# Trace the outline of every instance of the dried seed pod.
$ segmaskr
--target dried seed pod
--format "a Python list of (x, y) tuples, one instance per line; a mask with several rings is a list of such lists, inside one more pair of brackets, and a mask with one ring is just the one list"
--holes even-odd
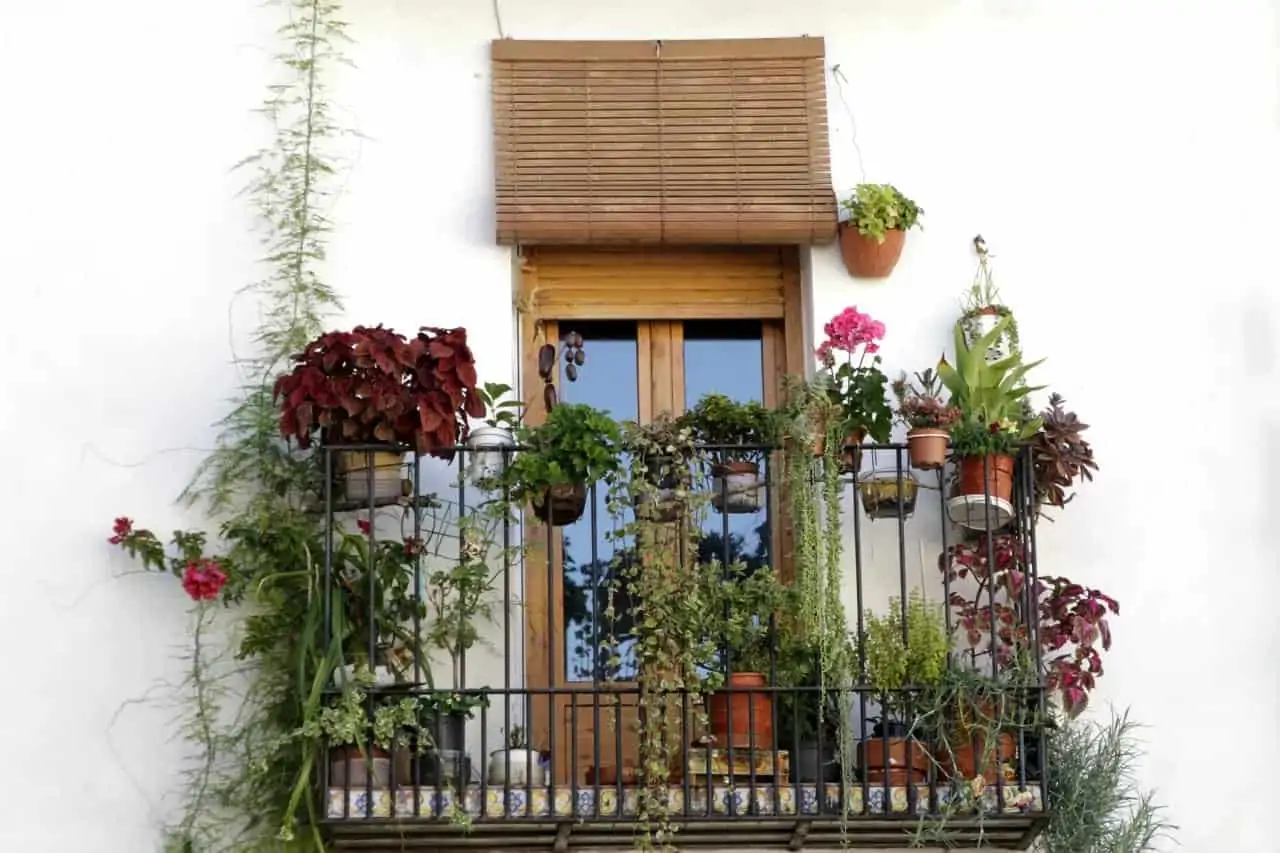
[(545, 344), (540, 348), (538, 358), (538, 369), (540, 376), (545, 379), (549, 379), (555, 364), (556, 354), (556, 348), (549, 344)]
[(558, 401), (558, 397), (555, 386), (548, 382), (544, 387), (544, 408), (548, 411), (554, 408)]
[(567, 347), (564, 352), (564, 359), (567, 364), (572, 364), (574, 359), (573, 350)]
[(579, 332), (572, 332), (570, 336), (573, 347), (581, 348), (584, 344), (584, 338)]
[(577, 366), (571, 362), (566, 368), (566, 376), (569, 381), (576, 381), (578, 374)]
[(573, 359), (574, 363), (578, 366), (584, 365), (585, 361), (585, 353), (581, 350), (577, 350), (573, 355)]

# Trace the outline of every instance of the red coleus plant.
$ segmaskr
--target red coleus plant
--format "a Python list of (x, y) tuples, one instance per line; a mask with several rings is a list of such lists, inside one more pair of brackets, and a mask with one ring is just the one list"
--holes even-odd
[(972, 650), (979, 654), (994, 654), (1001, 667), (1011, 665), (1021, 652), (1031, 650), (1030, 613), (1034, 613), (1040, 654), (1046, 667), (1046, 688), (1058, 691), (1065, 713), (1074, 717), (1087, 707), (1088, 695), (1103, 672), (1101, 652), (1110, 649), (1112, 639), (1107, 616), (1119, 614), (1118, 602), (1101, 592), (1059, 577), (1041, 577), (1029, 588), (1030, 575), (1022, 543), (1012, 534), (993, 535), (989, 557), (987, 538), (951, 546), (940, 556), (939, 565), (951, 582), (972, 578), (979, 586), (971, 598), (953, 589), (949, 597), (957, 629), (963, 631)]
[(478, 395), (475, 363), (464, 328), (423, 327), (413, 340), (380, 325), (372, 328), (359, 326), (350, 332), (327, 332), (294, 357), (294, 371), (277, 379), (273, 394), (281, 406), (280, 432), (306, 449), (317, 434), (327, 443), (380, 443), (412, 445), (419, 453), (446, 453), (467, 436), (467, 415), (479, 418), (485, 414), (484, 400)]

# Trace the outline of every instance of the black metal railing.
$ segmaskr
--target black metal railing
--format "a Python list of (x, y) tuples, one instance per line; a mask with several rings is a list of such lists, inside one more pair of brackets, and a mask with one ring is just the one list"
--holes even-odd
[[(589, 487), (581, 517), (554, 529), (518, 503), (500, 474), (516, 449), (457, 450), (446, 459), (361, 447), (325, 447), (325, 613), (321, 657), (335, 674), (325, 696), (329, 750), (316, 767), (323, 814), (333, 823), (390, 819), (453, 826), (576, 824), (578, 834), (655, 813), (687, 826), (750, 821), (755, 842), (804, 820), (848, 827), (958, 815), (1028, 815), (1042, 810), (1048, 777), (1043, 733), (1046, 709), (1037, 623), (1036, 502), (1029, 451), (1018, 452), (1008, 498), (990, 493), (1001, 474), (984, 458), (980, 494), (955, 488), (955, 461), (939, 472), (913, 472), (904, 443), (845, 449), (862, 457), (840, 479), (844, 598), (850, 603), (846, 646), (805, 655), (793, 640), (804, 613), (777, 614), (799, 562), (791, 490), (775, 453), (764, 456), (758, 484), (702, 471), (689, 485), (707, 498), (693, 549), (635, 539), (637, 516), (653, 521), (649, 504), (628, 506), (601, 484)], [(710, 615), (700, 675), (725, 680), (711, 691), (687, 677), (676, 690), (660, 686), (667, 674), (645, 670), (635, 662), (639, 574), (656, 550), (666, 548), (682, 570), (720, 572), (707, 594), (721, 609)], [(960, 640), (928, 683), (874, 684), (869, 611), (901, 628), (901, 650), (912, 650), (913, 588), (941, 604), (941, 631)], [(725, 627), (746, 615), (760, 654), (740, 667)], [(728, 612), (753, 583), (770, 606), (768, 613)], [(687, 523), (694, 511), (679, 501), (673, 515)], [(777, 586), (761, 581), (772, 568), (783, 576)], [(712, 457), (739, 448), (704, 448)], [(655, 755), (673, 759), (655, 772)], [(999, 841), (999, 827), (981, 831)], [(715, 841), (733, 843), (721, 828)]]

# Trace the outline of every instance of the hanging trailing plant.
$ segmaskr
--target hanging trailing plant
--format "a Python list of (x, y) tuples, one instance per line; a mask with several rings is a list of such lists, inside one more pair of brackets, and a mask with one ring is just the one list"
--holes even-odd
[[(609, 488), (609, 511), (614, 517), (633, 519), (608, 535), (618, 544), (610, 574), (604, 618), (609, 630), (601, 649), (608, 670), (617, 671), (619, 643), (615, 628), (621, 615), (617, 602), (625, 599), (629, 605), (639, 696), (639, 798), (637, 814), (638, 849), (674, 851), (676, 827), (672, 819), (671, 782), (673, 767), (684, 768), (685, 709), (691, 711), (693, 725), (708, 725), (702, 697), (718, 686), (718, 677), (702, 675), (716, 657), (715, 639), (704, 629), (711, 587), (721, 581), (716, 567), (698, 561), (701, 526), (707, 515), (710, 495), (691, 480), (690, 472), (709, 465), (707, 454), (695, 445), (693, 430), (664, 424), (653, 428), (625, 424), (623, 441), (629, 452), (626, 471)], [(653, 506), (664, 500), (681, 508), (673, 517), (629, 512), (635, 506)]]
[[(785, 404), (780, 414), (786, 488), (794, 539), (795, 581), (798, 588), (800, 628), (819, 651), (818, 674), (820, 695), (834, 695), (840, 716), (836, 728), (843, 792), (853, 785), (854, 741), (848, 723), (852, 713), (854, 666), (847, 616), (841, 596), (843, 543), (841, 524), (841, 458), (844, 435), (843, 408), (822, 381), (809, 383), (789, 377), (784, 386)], [(847, 830), (849, 797), (842, 797), (841, 825), (842, 837)], [(822, 728), (826, 702), (819, 703), (818, 728)]]

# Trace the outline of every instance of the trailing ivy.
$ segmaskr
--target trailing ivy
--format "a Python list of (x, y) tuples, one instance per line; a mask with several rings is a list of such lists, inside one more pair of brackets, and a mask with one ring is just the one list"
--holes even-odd
[[(244, 191), (263, 224), (263, 276), (241, 292), (255, 297), (260, 321), (252, 336), (253, 353), (235, 361), (244, 379), (220, 428), (216, 446), (180, 498), (189, 505), (203, 505), (218, 522), (230, 578), (223, 600), (245, 606), (236, 656), (243, 664), (233, 672), (210, 667), (198, 644), (186, 685), (191, 707), (183, 730), (203, 754), (186, 792), (183, 817), (169, 831), (165, 849), (185, 853), (322, 850), (310, 773), (316, 752), (314, 735), (299, 739), (298, 733), (319, 731), (320, 693), (333, 664), (321, 642), (323, 595), (317, 584), (323, 541), (319, 517), (309, 511), (319, 493), (320, 473), (315, 457), (281, 441), (272, 387), (292, 356), (323, 331), (324, 318), (342, 306), (322, 272), (332, 225), (325, 210), (334, 194), (340, 164), (332, 143), (350, 133), (333, 120), (326, 75), (344, 60), (341, 47), (348, 41), (339, 0), (279, 0), (287, 19), (278, 32), (282, 45), (275, 59), (282, 76), (270, 83), (262, 112), (276, 128), (273, 142), (237, 165), (252, 174)], [(201, 614), (197, 643), (209, 627)], [(246, 679), (247, 687), (227, 680)]]

